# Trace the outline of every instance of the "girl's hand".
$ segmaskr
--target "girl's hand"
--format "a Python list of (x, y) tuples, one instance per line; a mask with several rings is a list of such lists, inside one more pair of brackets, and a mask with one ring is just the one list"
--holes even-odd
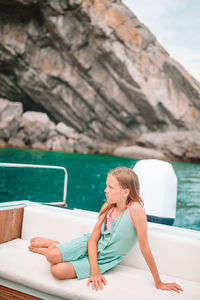
[(180, 291), (184, 291), (183, 290), (177, 283), (165, 283), (161, 282), (155, 286), (158, 287), (156, 288), (163, 290), (173, 290), (179, 293)]
[(87, 286), (91, 285), (89, 284), (92, 283), (92, 289), (94, 289), (98, 290), (99, 287), (101, 291), (103, 288), (103, 284), (106, 285), (106, 281), (105, 277), (101, 274), (100, 273), (96, 275), (92, 275), (89, 279), (87, 283)]

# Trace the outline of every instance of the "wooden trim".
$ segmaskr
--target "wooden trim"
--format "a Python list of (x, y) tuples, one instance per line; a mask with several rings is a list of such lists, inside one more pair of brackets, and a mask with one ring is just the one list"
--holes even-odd
[(16, 209), (0, 210), (0, 244), (6, 242), (10, 241), (17, 238), (21, 238), (22, 223), (23, 219), (23, 215), (24, 209), (22, 208), (18, 208)]
[(7, 288), (9, 287), (3, 287), (5, 286), (0, 285), (0, 299), (3, 300), (40, 300), (42, 299), (28, 294), (17, 291), (13, 289)]

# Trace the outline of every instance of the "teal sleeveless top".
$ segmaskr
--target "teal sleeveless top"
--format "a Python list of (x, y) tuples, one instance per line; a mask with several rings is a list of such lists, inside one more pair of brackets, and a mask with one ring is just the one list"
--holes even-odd
[(103, 223), (101, 229), (101, 236), (98, 242), (97, 247), (98, 255), (103, 256), (110, 256), (118, 258), (119, 261), (125, 257), (135, 244), (137, 240), (137, 234), (135, 228), (132, 223), (128, 212), (128, 207), (118, 218), (113, 221), (111, 227), (111, 231), (109, 232), (106, 225), (106, 219)]

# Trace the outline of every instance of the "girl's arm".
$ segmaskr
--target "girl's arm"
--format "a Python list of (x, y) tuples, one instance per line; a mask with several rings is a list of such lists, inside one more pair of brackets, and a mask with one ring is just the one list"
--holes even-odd
[(134, 203), (134, 204), (130, 206), (130, 210), (132, 219), (135, 225), (135, 226), (137, 233), (140, 249), (152, 274), (155, 284), (158, 289), (167, 290), (173, 290), (177, 292), (178, 292), (183, 289), (177, 284), (175, 283), (163, 283), (160, 278), (155, 261), (150, 248), (149, 245), (147, 235), (147, 218), (144, 210), (139, 203)]
[[(93, 231), (89, 240), (88, 241), (88, 255), (90, 264), (91, 272), (91, 276), (88, 281), (87, 283), (88, 287), (91, 282), (92, 284), (92, 288), (98, 290), (98, 288), (102, 289), (103, 287), (102, 282), (105, 286), (106, 284), (106, 280), (104, 276), (100, 273), (98, 265), (97, 256), (97, 244), (99, 239), (101, 235), (101, 227), (102, 223), (105, 218), (105, 216), (106, 212), (99, 217), (97, 222), (94, 227)], [(107, 203), (103, 205), (102, 210), (104, 209), (107, 204)]]

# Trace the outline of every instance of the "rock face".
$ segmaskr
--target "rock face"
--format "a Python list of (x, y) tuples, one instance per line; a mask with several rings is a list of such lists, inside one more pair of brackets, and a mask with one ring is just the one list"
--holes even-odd
[(144, 134), (136, 141), (134, 146), (124, 146), (118, 147), (114, 150), (114, 154), (120, 156), (124, 156), (136, 158), (152, 158), (161, 159), (168, 160), (166, 159), (177, 160), (200, 162), (200, 133), (196, 131), (179, 131), (178, 133), (174, 131), (170, 131), (166, 133), (155, 132), (157, 133), (148, 133)]
[[(59, 143), (56, 137), (59, 133), (64, 139), (62, 143), (62, 149), (76, 151), (84, 151), (91, 150), (99, 152), (119, 153), (119, 146), (128, 147), (133, 146), (138, 148), (123, 150), (123, 155), (130, 155), (141, 152), (145, 157), (145, 151), (149, 149), (147, 156), (189, 160), (200, 160), (200, 151), (199, 145), (196, 141), (200, 127), (200, 85), (182, 66), (172, 59), (157, 41), (151, 32), (118, 0), (20, 0), (0, 1), (0, 97), (13, 101), (21, 102), (24, 108), (23, 123), (23, 132), (25, 145), (45, 145), (48, 150)], [(30, 123), (32, 118), (40, 118), (32, 111), (46, 113), (44, 122), (49, 115), (51, 127), (51, 136), (40, 122), (34, 122), (36, 128), (26, 127), (27, 117)], [(12, 132), (12, 137), (22, 135), (22, 131), (16, 124), (16, 133)], [(7, 142), (11, 137), (0, 131), (1, 138)], [(69, 144), (70, 134), (74, 135)], [(68, 147), (64, 141), (68, 140)], [(58, 126), (60, 122), (64, 124)]]
[(46, 150), (54, 150), (72, 152), (74, 151), (87, 153), (89, 152), (94, 153), (99, 152), (105, 153), (106, 150), (110, 154), (113, 148), (109, 147), (108, 143), (96, 142), (86, 135), (77, 133), (74, 129), (61, 122), (56, 124), (50, 120), (46, 113), (31, 111), (23, 112), (22, 105), (20, 102), (13, 102), (0, 98), (0, 146), (2, 146), (27, 147)]

